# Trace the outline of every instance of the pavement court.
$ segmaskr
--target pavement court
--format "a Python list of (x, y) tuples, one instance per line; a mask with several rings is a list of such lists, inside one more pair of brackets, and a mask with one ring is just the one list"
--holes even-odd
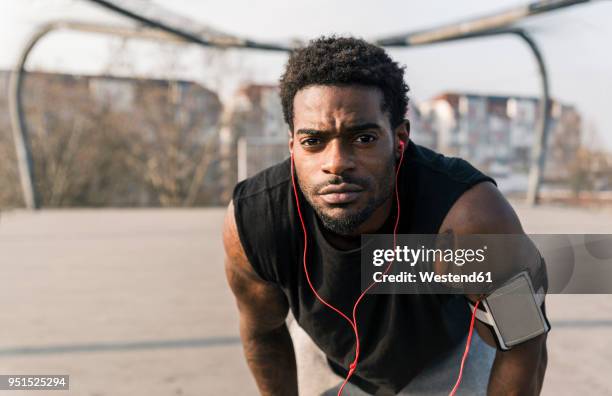
[[(125, 395), (257, 395), (256, 388), (243, 359), (238, 333), (236, 310), (223, 273), (223, 252), (220, 233), (224, 208), (204, 209), (91, 209), (43, 210), (35, 213), (18, 210), (0, 213), (0, 374), (70, 374), (70, 391), (53, 391), (52, 395), (120, 396)], [(612, 395), (612, 295), (556, 295), (548, 297), (548, 310), (553, 329), (549, 336), (549, 363), (543, 395)], [(513, 202), (527, 233), (612, 233), (612, 211), (548, 206), (533, 208)], [(42, 395), (50, 392), (32, 391), (0, 391), (0, 395)]]

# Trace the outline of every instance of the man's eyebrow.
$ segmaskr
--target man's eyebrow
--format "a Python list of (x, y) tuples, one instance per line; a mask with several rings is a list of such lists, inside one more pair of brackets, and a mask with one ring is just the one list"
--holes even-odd
[(295, 133), (298, 135), (320, 135), (326, 132), (318, 130), (312, 129), (300, 129)]
[[(345, 132), (353, 133), (362, 131), (375, 129), (378, 130), (382, 129), (381, 126), (375, 123), (366, 123), (362, 124), (358, 124), (349, 126), (345, 128)], [(328, 131), (323, 131), (314, 129), (305, 128), (297, 130), (296, 135), (319, 135), (329, 133)]]
[(346, 131), (351, 132), (360, 132), (360, 131), (376, 129), (378, 130), (382, 129), (381, 126), (375, 123), (362, 123), (364, 124), (359, 124), (346, 127)]

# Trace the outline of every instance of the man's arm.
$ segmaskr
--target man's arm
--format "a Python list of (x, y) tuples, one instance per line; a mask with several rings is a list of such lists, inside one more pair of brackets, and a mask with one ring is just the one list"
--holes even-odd
[[(453, 206), (447, 215), (440, 229), (440, 233), (452, 231), (455, 235), (479, 234), (524, 234), (519, 218), (510, 205), (496, 187), (491, 182), (484, 182), (476, 185), (461, 196)], [(489, 379), (488, 395), (539, 395), (541, 390), (547, 364), (546, 333), (533, 339), (514, 347), (508, 351), (497, 351)], [(476, 321), (476, 328), (480, 337), (489, 345), (496, 346), (491, 330), (484, 324)], [(473, 301), (475, 296), (467, 296)]]
[(226, 257), (225, 262), (226, 277), (236, 299), (240, 320), (240, 334), (247, 363), (255, 379), (260, 392), (264, 396), (297, 395), (297, 376), (295, 356), (292, 341), (285, 322), (288, 311), (288, 303), (282, 291), (275, 285), (262, 280), (254, 271), (245, 254), (237, 232), (233, 205), (230, 201), (225, 218), (223, 236)]

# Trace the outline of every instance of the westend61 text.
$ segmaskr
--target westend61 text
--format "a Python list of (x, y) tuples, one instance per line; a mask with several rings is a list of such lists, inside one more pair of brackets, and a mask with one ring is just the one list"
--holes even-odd
[(397, 274), (385, 274), (382, 272), (375, 272), (373, 275), (374, 282), (381, 283), (414, 283), (418, 282), (427, 283), (492, 283), (492, 278), (490, 270), (489, 272), (475, 272), (468, 274), (437, 274), (434, 272), (419, 272), (418, 281), (416, 273), (401, 272)]

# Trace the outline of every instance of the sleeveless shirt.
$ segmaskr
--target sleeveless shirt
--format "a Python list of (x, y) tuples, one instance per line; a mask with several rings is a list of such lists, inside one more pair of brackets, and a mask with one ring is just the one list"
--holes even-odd
[[(332, 370), (345, 378), (355, 353), (354, 333), (349, 323), (339, 315), (318, 301), (308, 286), (303, 269), (303, 254), (304, 240), (291, 184), (290, 158), (236, 184), (232, 195), (238, 234), (246, 255), (256, 273), (264, 280), (278, 285), (285, 295), (293, 315), (299, 324), (326, 355)], [(470, 312), (464, 296), (456, 295), (367, 294), (360, 302), (357, 315), (361, 343), (359, 364), (350, 381), (367, 392), (374, 393), (380, 389), (399, 393), (425, 367), (441, 358), (463, 340), (468, 331)], [(453, 204), (466, 190), (483, 181), (496, 182), (463, 159), (445, 156), (409, 141), (398, 178), (401, 212), (398, 234), (436, 234)], [(318, 217), (298, 187), (298, 194), (308, 233), (307, 265), (312, 283), (320, 296), (351, 318), (354, 303), (360, 294), (360, 249), (340, 250), (332, 246), (323, 235)], [(395, 213), (393, 209), (386, 222), (394, 221)]]

